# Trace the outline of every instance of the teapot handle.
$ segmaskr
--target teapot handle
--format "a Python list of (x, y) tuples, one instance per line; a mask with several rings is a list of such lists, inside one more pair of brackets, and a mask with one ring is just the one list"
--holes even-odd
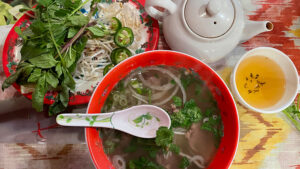
[(156, 7), (160, 7), (166, 10), (171, 14), (175, 12), (177, 7), (175, 3), (170, 0), (146, 0), (145, 5), (145, 9), (148, 14), (152, 17), (160, 21), (162, 21), (163, 18), (166, 14), (166, 12), (162, 12), (155, 8)]

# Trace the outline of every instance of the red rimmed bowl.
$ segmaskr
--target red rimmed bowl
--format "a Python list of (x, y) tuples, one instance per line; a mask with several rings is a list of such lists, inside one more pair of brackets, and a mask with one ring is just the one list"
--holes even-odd
[[(4, 45), (2, 58), (3, 62), (3, 67), (5, 74), (7, 77), (16, 71), (17, 65), (19, 60), (16, 56), (16, 50), (19, 44), (18, 40), (19, 36), (14, 29), (16, 27), (20, 27), (22, 31), (27, 28), (30, 24), (30, 17), (27, 15), (23, 15), (15, 24), (10, 31), (7, 37)], [(149, 16), (146, 12), (143, 6), (144, 6), (145, 0), (129, 0), (140, 12), (140, 18), (142, 23), (145, 23), (145, 25), (148, 29), (148, 40), (142, 46), (138, 51), (140, 52), (149, 51), (157, 49), (159, 37), (159, 27), (158, 22)], [(78, 92), (74, 94), (71, 94), (70, 98), (69, 105), (75, 105), (84, 104), (88, 103), (91, 97), (93, 90), (92, 86), (91, 89), (84, 92)], [(56, 92), (48, 92), (45, 96), (44, 100), (44, 104), (50, 104), (54, 103), (54, 100), (57, 94)], [(26, 98), (32, 99), (32, 93), (23, 94)], [(14, 82), (13, 86), (17, 89), (16, 90), (20, 92), (20, 86)], [(117, 0), (107, 0), (106, 3), (112, 3)], [(33, 14), (32, 11), (28, 13)], [(123, 0), (126, 1), (128, 0)]]
[[(96, 113), (100, 113), (107, 97), (116, 84), (133, 70), (139, 67), (144, 67), (156, 65), (160, 65), (173, 66), (181, 68), (191, 69), (199, 74), (200, 78), (205, 81), (205, 82), (212, 93), (214, 98), (217, 102), (218, 107), (220, 110), (224, 128), (224, 137), (222, 137), (219, 147), (215, 156), (210, 164), (207, 168), (218, 169), (229, 168), (234, 158), (237, 148), (239, 136), (239, 122), (237, 109), (233, 97), (225, 83), (218, 75), (218, 74), (207, 65), (191, 56), (182, 53), (170, 51), (162, 51), (159, 50), (142, 53), (125, 60), (112, 69), (103, 79), (95, 89), (89, 104), (87, 111), (88, 114)], [(103, 150), (102, 142), (99, 135), (99, 131), (95, 128), (86, 128), (86, 139), (91, 156), (94, 163), (97, 168), (102, 169), (113, 168), (113, 167)]]

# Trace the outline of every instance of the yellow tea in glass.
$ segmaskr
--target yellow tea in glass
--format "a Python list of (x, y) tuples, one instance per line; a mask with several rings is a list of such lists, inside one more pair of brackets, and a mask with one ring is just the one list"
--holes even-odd
[(236, 74), (236, 80), (235, 82), (239, 93), (244, 100), (250, 105), (257, 108), (267, 108), (272, 106), (276, 104), (282, 97), (285, 91), (285, 87), (286, 83), (285, 79), (284, 74), (281, 68), (277, 63), (270, 59), (264, 56), (257, 55), (247, 58), (242, 61), (237, 69)]

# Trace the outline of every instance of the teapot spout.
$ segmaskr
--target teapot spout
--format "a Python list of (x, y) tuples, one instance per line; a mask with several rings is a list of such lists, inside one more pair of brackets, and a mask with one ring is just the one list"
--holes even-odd
[(263, 32), (272, 31), (274, 26), (273, 25), (270, 21), (253, 21), (247, 20), (245, 24), (244, 31), (243, 29), (243, 34), (241, 38), (241, 41), (244, 42), (248, 40), (254, 36)]

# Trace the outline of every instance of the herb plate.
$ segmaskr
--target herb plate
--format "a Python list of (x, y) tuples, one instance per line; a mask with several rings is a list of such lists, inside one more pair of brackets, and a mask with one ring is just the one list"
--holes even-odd
[[(17, 65), (20, 60), (19, 52), (21, 43), (19, 35), (15, 32), (14, 27), (20, 27), (22, 31), (27, 28), (30, 24), (30, 17), (27, 15), (23, 15), (15, 24), (9, 33), (7, 37), (4, 45), (2, 58), (3, 60), (3, 68), (6, 76), (8, 77), (16, 71)], [(143, 47), (136, 51), (139, 53), (156, 49), (158, 44), (159, 36), (159, 29), (158, 22), (149, 16), (146, 12), (143, 6), (146, 0), (129, 0), (130, 2), (134, 4), (141, 14), (140, 17), (142, 23), (145, 23), (145, 25), (148, 29), (148, 41), (141, 46)], [(84, 104), (88, 103), (93, 92), (94, 88), (92, 86), (91, 89), (84, 92), (79, 92), (70, 95), (69, 105), (75, 105)], [(44, 104), (50, 104), (54, 103), (54, 99), (57, 95), (57, 92), (48, 92), (45, 96), (44, 100)], [(13, 86), (21, 93), (21, 89), (18, 84), (14, 83)], [(23, 94), (26, 98), (32, 99), (32, 93)], [(102, 3), (111, 3), (115, 2), (115, 0), (102, 0)], [(126, 3), (128, 0), (124, 0)], [(32, 15), (33, 13), (28, 12)]]

